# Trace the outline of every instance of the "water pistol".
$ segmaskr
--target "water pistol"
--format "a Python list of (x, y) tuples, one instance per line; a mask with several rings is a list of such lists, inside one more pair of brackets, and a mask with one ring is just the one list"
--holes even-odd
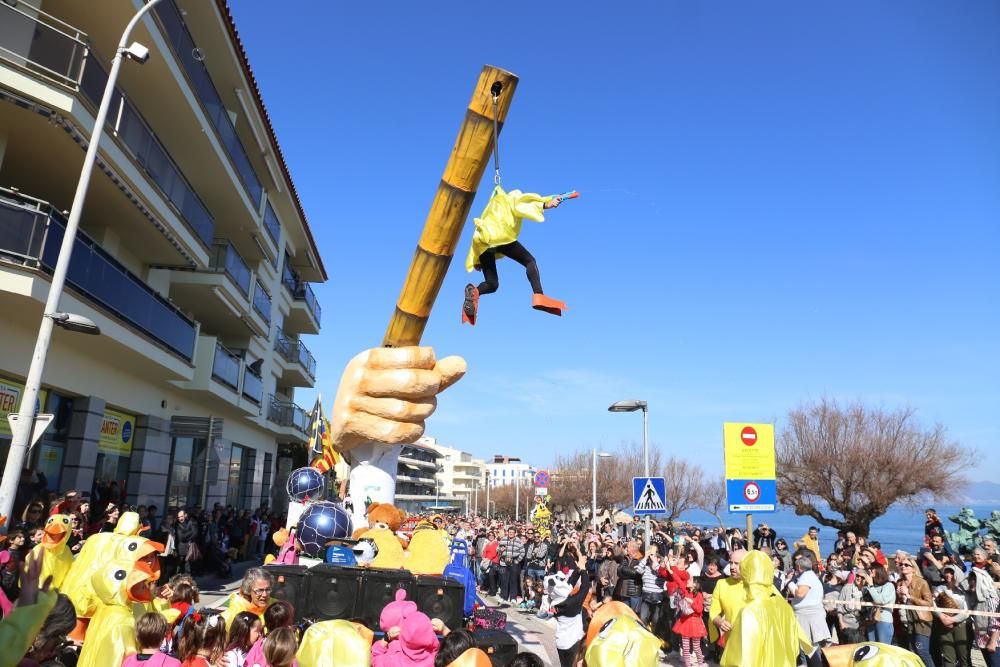
[(558, 203), (560, 203), (568, 199), (574, 199), (579, 197), (579, 192), (575, 190), (572, 190), (567, 192), (553, 196), (553, 200)]

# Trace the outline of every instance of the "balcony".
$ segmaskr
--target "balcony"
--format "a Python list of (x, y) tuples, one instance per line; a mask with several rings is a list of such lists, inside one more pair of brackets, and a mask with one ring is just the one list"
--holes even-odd
[(242, 293), (245, 298), (249, 298), (253, 275), (247, 264), (230, 242), (216, 239), (214, 246), (210, 265), (213, 270), (224, 274), (230, 279), (235, 287)]
[[(273, 244), (275, 250), (280, 249), (280, 236), (281, 234), (280, 223), (269, 201), (265, 206), (263, 221), (263, 225), (268, 237)], [(271, 264), (276, 268), (278, 255), (277, 253), (271, 258)]]
[(271, 394), (267, 415), (269, 421), (282, 428), (284, 433), (303, 441), (309, 429), (309, 419), (305, 410), (299, 406), (291, 402), (280, 400)]
[(282, 274), (282, 284), (292, 300), (289, 314), (284, 321), (286, 329), (298, 333), (318, 334), (320, 330), (321, 315), (322, 311), (310, 284), (301, 280), (296, 272), (290, 265), (290, 258), (286, 254)]
[(261, 376), (247, 365), (245, 351), (233, 349), (222, 343), (217, 337), (208, 335), (199, 335), (194, 359), (195, 371), (191, 380), (174, 383), (177, 387), (196, 393), (198, 402), (206, 409), (219, 409), (219, 407), (232, 406), (243, 410), (249, 418), (261, 415), (260, 402), (263, 391)]
[(253, 371), (250, 366), (246, 366), (244, 370), (242, 396), (260, 405), (263, 397), (263, 381), (261, 375)]
[(274, 344), (274, 348), (279, 358), (279, 366), (283, 372), (281, 377), (283, 386), (300, 387), (311, 387), (315, 385), (316, 369), (316, 361), (312, 354), (304, 344), (298, 340), (289, 339), (279, 332)]
[(25, 3), (0, 2), (0, 59), (28, 72), (78, 91), (88, 52), (87, 35), (72, 26)]
[(236, 353), (229, 350), (219, 342), (216, 342), (214, 358), (212, 369), (212, 378), (229, 387), (235, 392), (239, 390), (240, 369), (242, 362), (242, 358)]
[[(77, 232), (67, 276), (67, 284), (122, 322), (187, 361), (194, 359), (198, 326), (170, 302), (161, 296), (137, 276), (129, 271), (83, 232)], [(0, 187), (0, 258), (50, 273), (54, 270), (65, 231), (65, 220), (46, 203)]]
[(263, 189), (226, 108), (203, 61), (202, 52), (195, 43), (174, 0), (165, 0), (154, 8), (153, 13), (160, 22), (164, 34), (184, 72), (195, 95), (199, 100), (222, 145), (233, 165), (255, 210), (259, 210)]
[(272, 302), (271, 295), (268, 293), (259, 280), (257, 280), (253, 295), (253, 308), (255, 312), (261, 319), (265, 325), (264, 330), (265, 335), (269, 333), (269, 329), (271, 320), (271, 312)]

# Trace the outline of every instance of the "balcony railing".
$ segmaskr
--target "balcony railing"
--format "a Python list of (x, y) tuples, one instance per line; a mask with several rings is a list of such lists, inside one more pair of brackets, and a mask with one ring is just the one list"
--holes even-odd
[(276, 247), (280, 249), (280, 223), (269, 202), (266, 203), (263, 221), (265, 229)]
[(289, 256), (286, 254), (283, 265), (282, 276), (282, 283), (292, 297), (296, 300), (304, 301), (312, 314), (317, 324), (321, 323), (322, 310), (314, 293), (311, 286), (308, 282), (303, 281), (291, 266)]
[(87, 35), (68, 24), (26, 3), (0, 2), (0, 58), (28, 71), (74, 89), (78, 89), (88, 53)]
[[(68, 284), (120, 319), (189, 361), (193, 359), (197, 332), (196, 324), (121, 264), (80, 230), (76, 237), (67, 276)], [(26, 265), (38, 267), (50, 272), (54, 270), (65, 231), (65, 219), (46, 203), (0, 187), (0, 258)]]
[(292, 402), (282, 401), (271, 395), (268, 413), (268, 420), (280, 426), (292, 427), (304, 434), (308, 432), (309, 424), (309, 420), (305, 410)]
[(261, 403), (263, 395), (263, 382), (260, 374), (255, 373), (248, 365), (244, 371), (242, 394), (244, 397), (248, 398), (259, 405)]
[(253, 297), (253, 303), (254, 309), (262, 318), (269, 326), (271, 319), (271, 310), (272, 300), (270, 295), (263, 287), (259, 280), (257, 279)]
[(203, 61), (202, 52), (195, 43), (174, 0), (166, 0), (155, 7), (154, 11), (173, 50), (176, 58), (181, 64), (195, 93), (205, 110), (255, 207), (260, 206), (263, 189), (226, 109)]
[[(214, 237), (214, 219), (169, 154), (130, 101), (122, 96), (121, 90), (116, 89), (111, 104), (111, 109), (119, 112), (109, 114), (107, 132), (118, 139), (155, 184), (183, 221), (207, 247), (212, 246)], [(100, 103), (107, 80), (107, 74), (96, 58), (91, 57), (82, 78), (81, 90), (96, 110)]]
[(274, 347), (287, 362), (300, 364), (311, 378), (315, 378), (316, 372), (316, 360), (306, 346), (300, 341), (289, 339), (280, 334), (276, 337)]
[(222, 344), (217, 342), (215, 352), (213, 363), (212, 376), (219, 381), (233, 389), (234, 391), (238, 390), (239, 384), (240, 367), (242, 359), (237, 353), (231, 351)]
[(253, 276), (248, 266), (230, 242), (216, 238), (213, 250), (210, 267), (219, 272), (225, 273), (233, 282), (245, 297), (249, 297)]

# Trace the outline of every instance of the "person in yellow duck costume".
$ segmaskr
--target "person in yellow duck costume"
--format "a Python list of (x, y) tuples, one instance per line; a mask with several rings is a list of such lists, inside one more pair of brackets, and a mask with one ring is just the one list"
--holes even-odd
[(51, 586), (60, 590), (74, 562), (73, 556), (66, 544), (72, 534), (69, 516), (61, 514), (55, 514), (48, 518), (43, 529), (42, 541), (31, 550), (38, 558), (43, 550), (45, 554), (40, 577), (42, 581), (52, 578)]
[(873, 642), (866, 642), (858, 644), (835, 645), (822, 648), (823, 664), (832, 667), (924, 667), (924, 663), (918, 655), (899, 647)]
[(450, 559), (449, 547), (442, 539), (439, 531), (431, 523), (424, 521), (417, 525), (411, 538), (404, 562), (404, 568), (414, 574), (431, 574), (438, 575), (442, 574)]
[(371, 632), (361, 626), (346, 620), (329, 620), (312, 624), (302, 637), (296, 657), (299, 667), (370, 667), (372, 638)]
[(770, 557), (759, 551), (750, 551), (739, 565), (746, 601), (733, 622), (720, 663), (721, 667), (796, 667), (801, 648), (807, 655), (812, 653), (813, 649), (803, 632), (790, 605), (773, 587), (774, 568)]
[(138, 533), (141, 527), (141, 523), (138, 514), (134, 512), (125, 512), (120, 517), (113, 532), (109, 533), (97, 533), (87, 538), (63, 582), (60, 592), (68, 596), (76, 609), (78, 617), (87, 618), (93, 615), (95, 603), (91, 586), (91, 576), (109, 560), (109, 555), (113, 553), (119, 542)]
[(121, 664), (126, 656), (137, 651), (135, 632), (135, 620), (131, 607), (132, 603), (148, 603), (152, 601), (155, 580), (147, 564), (142, 561), (114, 560), (106, 563), (92, 575), (92, 587), (99, 602), (97, 610), (91, 620), (78, 662), (78, 667), (111, 667)]
[[(631, 609), (605, 605), (594, 615), (588, 628), (585, 661), (587, 667), (634, 667), (659, 664), (658, 655), (662, 642), (645, 627)], [(599, 613), (607, 607), (604, 614)]]

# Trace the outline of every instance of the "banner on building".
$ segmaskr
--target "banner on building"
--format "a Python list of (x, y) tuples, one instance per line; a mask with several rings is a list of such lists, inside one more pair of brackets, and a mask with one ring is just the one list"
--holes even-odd
[(110, 409), (105, 409), (102, 421), (98, 446), (98, 452), (118, 456), (130, 456), (135, 430), (135, 416), (123, 413)]
[[(24, 384), (0, 378), (0, 437), (11, 437), (12, 433), (7, 418), (9, 414), (15, 414), (19, 412), (24, 391)], [(48, 394), (47, 390), (41, 389), (38, 395), (35, 412), (40, 412), (45, 405)]]

